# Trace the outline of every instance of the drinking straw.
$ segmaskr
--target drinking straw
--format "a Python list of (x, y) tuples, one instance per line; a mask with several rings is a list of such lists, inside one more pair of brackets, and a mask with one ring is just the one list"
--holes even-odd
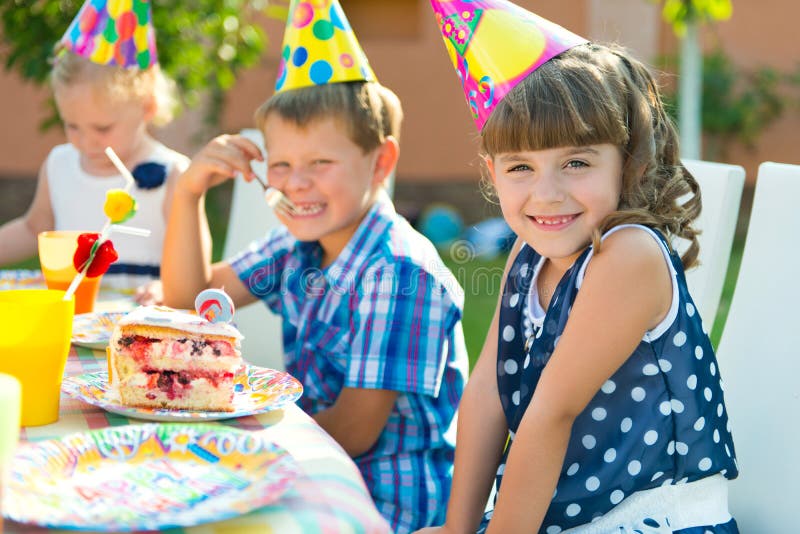
[[(85, 275), (94, 258), (94, 254), (104, 242), (108, 239), (110, 234), (115, 232), (144, 237), (149, 237), (151, 230), (113, 224), (108, 218), (93, 248), (94, 252), (90, 254), (82, 269), (74, 277), (63, 298), (65, 300), (69, 300), (72, 296)], [(105, 153), (116, 168), (125, 179), (126, 183), (124, 190), (128, 194), (135, 183), (133, 176), (125, 166), (111, 147), (105, 147)]]

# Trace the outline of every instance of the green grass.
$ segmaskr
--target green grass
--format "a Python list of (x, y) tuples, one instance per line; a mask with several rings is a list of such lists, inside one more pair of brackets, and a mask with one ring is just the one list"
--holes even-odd
[(733, 244), (727, 272), (716, 317), (710, 335), (711, 343), (717, 350), (728, 314), (741, 263), (744, 244), (744, 237), (737, 235)]
[(464, 317), (462, 322), (471, 369), (477, 360), (483, 345), (500, 294), (502, 274), (508, 256), (504, 255), (492, 260), (474, 260), (461, 262), (443, 253), (446, 266), (452, 271), (465, 293)]
[(220, 261), (222, 258), (230, 211), (230, 207), (233, 187), (233, 181), (228, 181), (208, 191), (206, 201), (206, 210), (213, 244), (212, 249), (212, 262)]
[(35, 270), (40, 268), (38, 257), (38, 253), (37, 255), (33, 257), (26, 260), (4, 266), (1, 268), (6, 269), (26, 269)]

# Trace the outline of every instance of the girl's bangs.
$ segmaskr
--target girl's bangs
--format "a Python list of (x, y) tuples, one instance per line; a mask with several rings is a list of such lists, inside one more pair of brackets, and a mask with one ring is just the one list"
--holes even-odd
[(624, 106), (624, 95), (613, 95), (592, 70), (572, 71), (562, 68), (549, 68), (545, 65), (527, 77), (498, 104), (482, 130), (482, 147), (487, 155), (492, 156), (501, 153), (530, 151), (567, 146), (583, 146), (608, 143), (623, 147), (627, 144), (628, 136)]

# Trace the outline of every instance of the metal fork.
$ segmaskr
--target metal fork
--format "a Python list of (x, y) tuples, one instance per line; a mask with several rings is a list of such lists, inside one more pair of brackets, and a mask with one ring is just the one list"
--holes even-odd
[(258, 175), (255, 175), (256, 179), (263, 188), (264, 190), (264, 197), (268, 205), (275, 210), (289, 216), (297, 213), (297, 209), (293, 202), (279, 190), (266, 184)]

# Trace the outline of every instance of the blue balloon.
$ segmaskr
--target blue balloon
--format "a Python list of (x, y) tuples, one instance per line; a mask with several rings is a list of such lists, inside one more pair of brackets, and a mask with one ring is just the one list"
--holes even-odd
[(476, 257), (481, 257), (485, 259), (491, 259), (504, 252), (508, 252), (512, 247), (516, 237), (514, 233), (502, 217), (497, 217), (482, 221), (472, 226), (465, 232), (464, 239), (471, 243)]
[(434, 204), (425, 209), (419, 218), (417, 224), (418, 230), (430, 240), (435, 246), (440, 247), (445, 246), (460, 236), (464, 227), (463, 220), (456, 210), (451, 206), (444, 204)]

